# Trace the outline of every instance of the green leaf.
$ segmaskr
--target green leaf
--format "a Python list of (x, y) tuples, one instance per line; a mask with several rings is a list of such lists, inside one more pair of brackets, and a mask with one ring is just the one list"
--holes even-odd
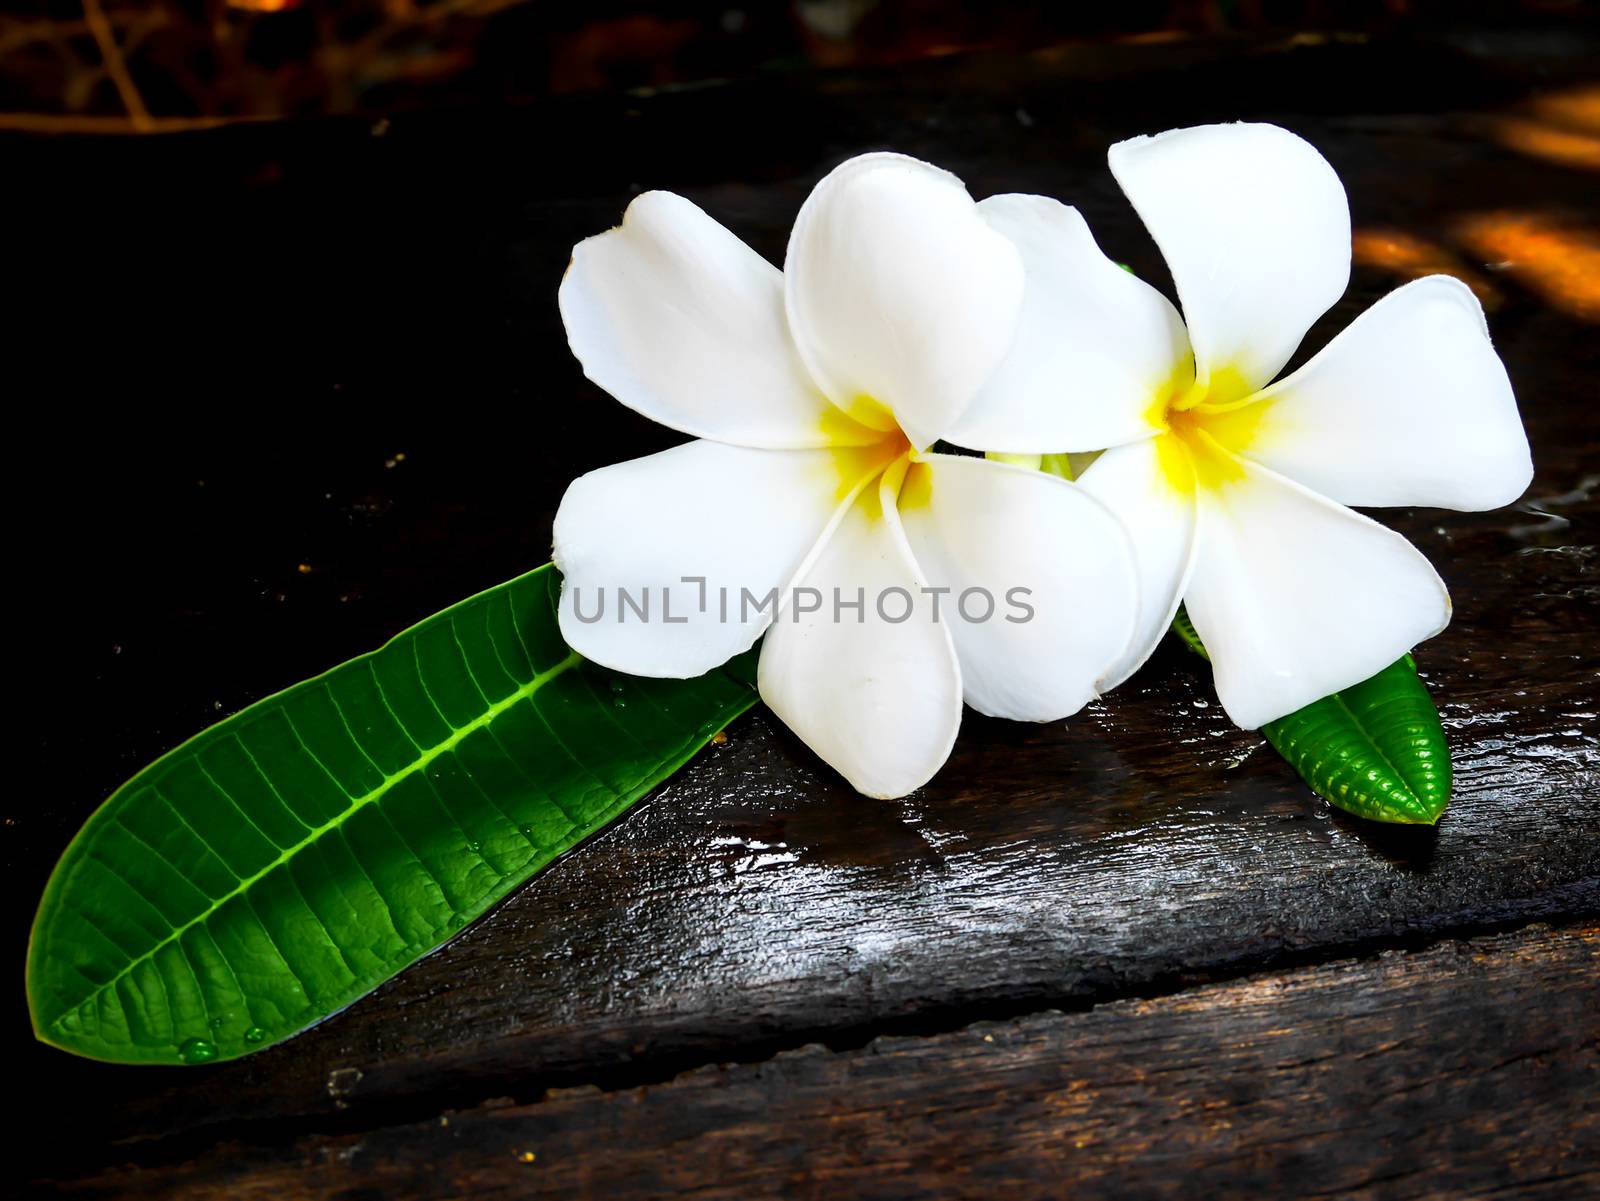
[[(1438, 714), (1409, 654), (1367, 680), (1322, 699), (1262, 727), (1266, 739), (1320, 797), (1360, 817), (1392, 823), (1435, 824), (1449, 802), (1452, 780), (1451, 757)], [(1174, 632), (1195, 652), (1210, 659), (1185, 610), (1181, 606), (1173, 622)]]
[[(1072, 461), (1075, 456), (1068, 454), (1043, 454), (1041, 458), (1040, 469), (1047, 473), (1069, 481), (1075, 480), (1080, 469), (1076, 467)], [(1078, 455), (1080, 459), (1085, 456)]]
[(555, 615), (560, 576), (548, 565), (435, 614), (374, 651), (253, 705), (197, 736), (138, 773), (100, 807), (65, 851), (46, 888), (32, 931), (26, 983), (37, 1037), (67, 1051), (107, 1061), (174, 1064), (229, 1059), (269, 1046), (338, 1011), (450, 938), (561, 854), (610, 822), (678, 768), (731, 719), (755, 703), (747, 657), (692, 681), (624, 677), (581, 659), (561, 641)]
[(1180, 604), (1172, 623), (1172, 629), (1186, 645), (1191, 650), (1209, 662), (1209, 655), (1191, 621), (1184, 606)]

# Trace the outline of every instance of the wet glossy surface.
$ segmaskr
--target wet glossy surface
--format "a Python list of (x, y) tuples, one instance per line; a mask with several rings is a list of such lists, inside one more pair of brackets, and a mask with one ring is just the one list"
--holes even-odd
[[(741, 1201), (755, 1197), (1059, 1197), (1068, 1178), (1074, 1196), (1589, 1197), (1597, 1177), (1588, 1148), (1600, 1132), (1600, 1113), (1571, 1107), (1600, 1069), (1587, 996), (1573, 985), (1594, 972), (1600, 928), (1534, 928), (1191, 988), (1177, 995), (1112, 1002), (1086, 1013), (1040, 1013), (928, 1035), (883, 1037), (842, 1052), (812, 1044), (757, 1064), (705, 1065), (662, 1085), (604, 1092), (591, 1088), (554, 1090), (534, 1103), (488, 1105), (379, 1129), (304, 1140), (291, 1150), (242, 1145), (130, 1179), (204, 1201), (229, 1201), (307, 1191), (346, 1196), (354, 1179), (383, 1196), (675, 1196)], [(82, 1180), (78, 1195), (115, 1198), (131, 1177), (117, 1168)], [(1538, 1008), (1519, 1003), (1531, 989), (1545, 997)]]
[[(1259, 738), (1228, 725), (1195, 658), (1170, 644), (1133, 682), (1068, 725), (1020, 726), (968, 717), (954, 758), (930, 788), (895, 804), (857, 798), (764, 713), (751, 714), (641, 808), (426, 961), (305, 1037), (242, 1062), (181, 1072), (90, 1066), (30, 1043), (17, 988), (7, 1011), (10, 1066), (35, 1088), (24, 1122), (82, 1121), (71, 1146), (28, 1137), (40, 1172), (60, 1176), (101, 1160), (175, 1161), (226, 1135), (263, 1146), (301, 1133), (386, 1127), (506, 1095), (530, 1103), (550, 1084), (628, 1085), (819, 1041), (835, 1047), (1120, 998), (1600, 908), (1600, 703), (1597, 343), (1591, 276), (1553, 269), (1595, 243), (1595, 169), (1510, 130), (1533, 123), (1600, 140), (1591, 106), (1560, 101), (1586, 80), (1570, 49), (1478, 42), (1419, 46), (1149, 47), (950, 63), (889, 76), (784, 82), (510, 112), (397, 119), (382, 136), (353, 125), (249, 129), (139, 143), (9, 143), (14, 160), (45, 192), (20, 255), (44, 315), (83, 313), (63, 340), (43, 342), (53, 374), (21, 417), (24, 565), (36, 603), (23, 649), (45, 658), (27, 679), (40, 781), (3, 801), (10, 957), (19, 981), (27, 923), (49, 864), (93, 805), (136, 767), (224, 712), (378, 643), (409, 622), (546, 558), (552, 510), (574, 473), (675, 441), (583, 382), (561, 339), (553, 292), (572, 242), (613, 222), (640, 186), (680, 189), (774, 258), (809, 184), (848, 153), (886, 144), (952, 166), (978, 195), (1026, 188), (1078, 202), (1108, 252), (1166, 288), (1159, 257), (1103, 166), (1108, 141), (1181, 123), (1240, 116), (1281, 120), (1319, 145), (1346, 179), (1361, 249), (1350, 293), (1310, 335), (1302, 356), (1422, 263), (1445, 263), (1482, 288), (1530, 429), (1538, 478), (1521, 506), (1497, 513), (1392, 512), (1384, 517), (1427, 552), (1453, 590), (1455, 623), (1416, 657), (1440, 705), (1457, 764), (1455, 800), (1436, 830), (1373, 828), (1323, 807)], [(125, 200), (114, 222), (98, 207), (110, 188)], [(112, 403), (107, 418), (81, 417), (89, 400)]]

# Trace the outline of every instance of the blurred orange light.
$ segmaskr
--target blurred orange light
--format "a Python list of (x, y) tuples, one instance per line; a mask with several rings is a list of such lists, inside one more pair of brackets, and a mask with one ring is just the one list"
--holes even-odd
[(1572, 129), (1600, 134), (1600, 86), (1591, 85), (1537, 97), (1526, 105), (1529, 112), (1540, 119)]
[(1456, 255), (1446, 247), (1400, 230), (1380, 228), (1357, 229), (1353, 235), (1353, 257), (1356, 264), (1377, 268), (1409, 280), (1435, 274), (1448, 274), (1460, 279), (1470, 287), (1487, 310), (1497, 308), (1503, 298), (1493, 284), (1481, 275), (1462, 265)]
[(1565, 129), (1536, 121), (1517, 118), (1502, 118), (1494, 123), (1494, 135), (1501, 145), (1516, 151), (1562, 165), (1600, 171), (1600, 136)]
[(1456, 223), (1456, 234), (1468, 248), (1530, 289), (1554, 307), (1586, 321), (1600, 322), (1600, 233), (1548, 215), (1533, 213), (1498, 212), (1469, 216)]
[(226, 0), (227, 7), (245, 11), (264, 13), (270, 13), (283, 11), (299, 7), (300, 0)]
[(1600, 87), (1589, 85), (1535, 97), (1519, 106), (1520, 114), (1497, 119), (1492, 123), (1491, 133), (1501, 145), (1524, 154), (1562, 165), (1600, 171)]

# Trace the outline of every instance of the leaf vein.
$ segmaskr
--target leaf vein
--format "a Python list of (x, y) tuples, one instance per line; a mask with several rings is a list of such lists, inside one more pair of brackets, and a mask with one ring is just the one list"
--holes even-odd
[(184, 814), (160, 790), (158, 786), (151, 784), (148, 791), (177, 817), (179, 821), (195, 838), (208, 854), (212, 855), (228, 874), (241, 881), (243, 877), (228, 863), (203, 835), (190, 824)]
[(283, 707), (280, 713), (291, 732), (307, 755), (348, 799), (353, 801), (357, 799), (356, 794), (352, 793), (308, 744), (287, 708)]
[[(294, 846), (283, 850), (276, 859), (248, 877), (235, 875), (239, 882), (229, 893), (212, 901), (208, 909), (186, 923), (136, 957), (120, 947), (102, 931), (102, 935), (118, 949), (118, 954), (129, 958), (129, 963), (99, 989), (101, 993), (113, 988), (147, 958), (167, 942), (181, 937), (185, 931), (206, 920), (230, 900), (242, 894), (274, 868), (329, 831), (339, 829), (353, 813), (382, 798), (402, 779), (425, 768), (433, 759), (450, 750), (472, 731), (489, 725), (507, 709), (532, 697), (548, 683), (582, 661), (574, 651), (544, 672), (540, 673), (510, 696), (492, 705), (467, 726), (456, 729), (444, 740), (421, 753), (416, 760), (352, 803), (341, 813), (309, 831), (306, 837)], [(77, 1007), (82, 1001), (69, 1003), (46, 1020), (52, 1026), (67, 1012)], [(176, 808), (153, 787), (152, 791), (177, 813)]]

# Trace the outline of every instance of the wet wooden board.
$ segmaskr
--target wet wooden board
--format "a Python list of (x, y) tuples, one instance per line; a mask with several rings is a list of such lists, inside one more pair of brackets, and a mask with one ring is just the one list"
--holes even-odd
[[(280, 1151), (302, 1138), (401, 1132), (503, 1095), (536, 1113), (548, 1087), (637, 1088), (718, 1061), (756, 1062), (818, 1042), (842, 1051), (888, 1037), (937, 1040), (972, 1025), (1161, 995), (1277, 969), (1316, 973), (1351, 956), (1600, 912), (1596, 481), (1597, 283), (1582, 268), (1597, 173), (1529, 132), (1592, 70), (1587, 42), (1460, 44), (1185, 45), (982, 58), (878, 76), (791, 80), (501, 112), (396, 118), (382, 134), (346, 124), (248, 129), (142, 142), (8, 142), (20, 177), (42, 181), (19, 268), (40, 313), (84, 312), (81, 323), (18, 335), (67, 366), (18, 420), (20, 444), (73, 449), (19, 465), (24, 495), (44, 516), (26, 523), (18, 559), (51, 585), (21, 651), (60, 648), (31, 685), (41, 714), (77, 713), (96, 734), (28, 728), (52, 786), (5, 799), (9, 953), (17, 965), (48, 865), (95, 803), (136, 767), (224, 712), (376, 644), (402, 625), (548, 557), (550, 515), (573, 474), (675, 441), (585, 384), (562, 342), (552, 296), (572, 242), (612, 223), (640, 186), (682, 190), (774, 258), (809, 184), (846, 154), (887, 144), (955, 168), (978, 195), (1027, 188), (1079, 204), (1107, 251), (1165, 288), (1161, 261), (1103, 166), (1114, 138), (1227, 116), (1280, 120), (1324, 149), (1350, 188), (1359, 252), (1351, 291), (1306, 340), (1312, 350), (1385, 291), (1436, 260), (1482, 288), (1530, 429), (1538, 475), (1522, 506), (1493, 514), (1384, 513), (1437, 564), (1456, 598), (1455, 624), (1417, 654), (1443, 712), (1457, 762), (1457, 796), (1437, 831), (1375, 829), (1321, 807), (1260, 739), (1228, 726), (1197, 660), (1169, 646), (1133, 682), (1067, 725), (1020, 726), (969, 717), (951, 763), (930, 788), (895, 804), (856, 798), (767, 715), (754, 713), (637, 811), (430, 959), (295, 1043), (219, 1068), (169, 1072), (90, 1065), (31, 1044), (17, 996), (7, 996), (9, 1064), (39, 1089), (16, 1134), (30, 1175), (59, 1181), (110, 1164), (182, 1165), (220, 1139)], [(561, 1101), (563, 1137), (607, 1143), (611, 1110)], [(279, 1190), (299, 1159), (241, 1157)], [(808, 1051), (818, 1090), (848, 1077)], [(85, 401), (136, 397), (85, 424)]]
[(341, 1195), (357, 1180), (374, 1196), (692, 1196), (733, 1201), (756, 1197), (1024, 1197), (1255, 1196), (1537, 1198), (1592, 1196), (1600, 1186), (1600, 1103), (1573, 1104), (1600, 1076), (1594, 986), (1600, 967), (1600, 926), (1540, 928), (1280, 972), (1150, 1000), (1115, 1001), (1078, 1015), (1048, 1012), (921, 1037), (883, 1037), (846, 1053), (812, 1045), (755, 1065), (704, 1066), (658, 1086), (605, 1092), (591, 1086), (555, 1091), (532, 1104), (495, 1103), (372, 1132), (305, 1138), (278, 1150), (224, 1145), (183, 1164), (105, 1171), (71, 1195), (116, 1197), (126, 1190), (164, 1197), (248, 1201), (292, 1194)]

